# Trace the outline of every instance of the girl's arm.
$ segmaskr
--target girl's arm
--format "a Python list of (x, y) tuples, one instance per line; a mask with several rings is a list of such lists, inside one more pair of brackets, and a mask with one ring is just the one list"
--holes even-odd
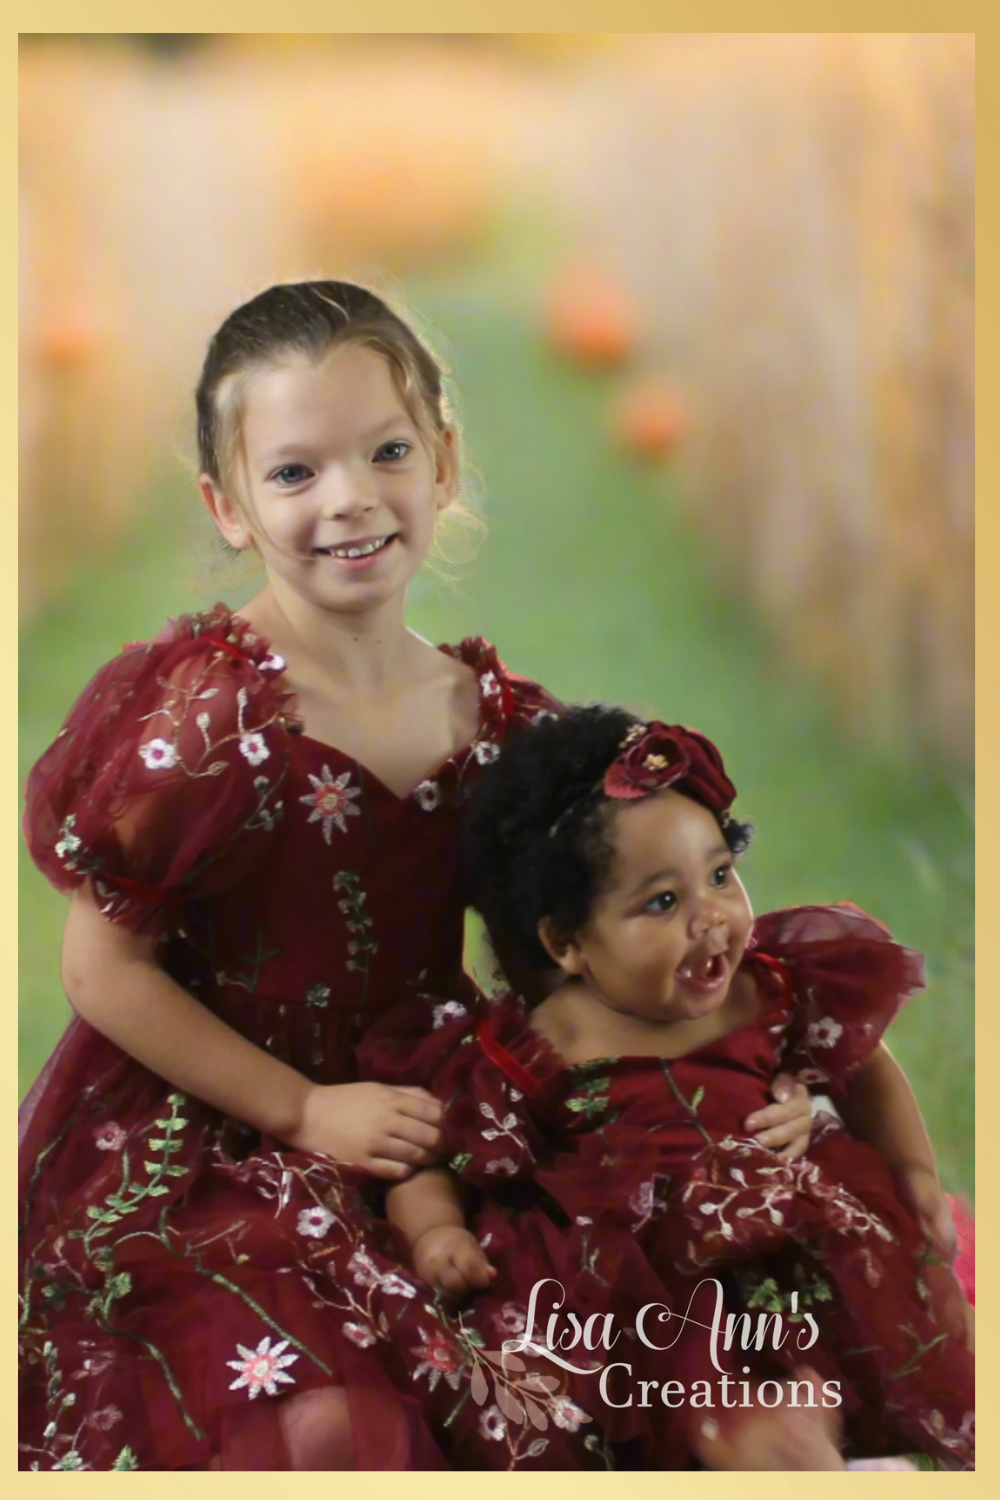
[(440, 1144), (441, 1105), (422, 1089), (398, 1089), (372, 1083), (326, 1086), (317, 1085), (240, 1035), (170, 978), (157, 962), (157, 941), (107, 921), (98, 909), (88, 883), (73, 895), (63, 943), (62, 975), (65, 992), (78, 1013), (130, 1056), (183, 1091), (293, 1147), (321, 1153), (362, 1166), (380, 1177), (407, 1177), (415, 1166), (431, 1163)]
[(422, 1170), (409, 1180), (390, 1189), (385, 1200), (389, 1220), (400, 1229), (409, 1243), (414, 1270), (438, 1289), (459, 1296), (464, 1295), (473, 1287), (486, 1288), (496, 1274), (474, 1236), (465, 1226), (465, 1216), (454, 1180), (446, 1170)]
[(899, 1194), (948, 1261), (954, 1257), (957, 1240), (947, 1200), (940, 1186), (932, 1145), (914, 1094), (902, 1069), (882, 1040), (866, 1065), (850, 1077), (843, 1094), (838, 1099), (838, 1107), (850, 1132), (875, 1147), (891, 1169)]

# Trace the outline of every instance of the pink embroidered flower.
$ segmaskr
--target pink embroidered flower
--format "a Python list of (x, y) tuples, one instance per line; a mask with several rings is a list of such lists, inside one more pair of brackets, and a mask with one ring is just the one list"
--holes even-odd
[(343, 1325), (342, 1330), (346, 1337), (359, 1348), (368, 1348), (376, 1342), (376, 1335), (369, 1325), (362, 1323), (349, 1322)]
[(438, 1029), (452, 1019), (465, 1018), (468, 1014), (467, 1008), (458, 1001), (448, 1001), (434, 1007), (433, 1014), (433, 1029)]
[(488, 671), (480, 677), (480, 685), (483, 697), (486, 698), (497, 696), (501, 692), (500, 685), (495, 675), (492, 671)]
[(556, 1426), (564, 1430), (572, 1432), (577, 1432), (582, 1424), (591, 1421), (590, 1416), (567, 1397), (555, 1398), (552, 1408), (552, 1416)]
[(334, 1221), (334, 1214), (321, 1205), (315, 1205), (309, 1208), (301, 1210), (298, 1217), (297, 1226), (297, 1232), (301, 1235), (313, 1238), (323, 1238)]
[(413, 1373), (413, 1379), (417, 1380), (425, 1373), (428, 1377), (429, 1389), (433, 1392), (443, 1376), (447, 1384), (457, 1390), (461, 1379), (461, 1360), (455, 1349), (443, 1333), (435, 1332), (428, 1336), (423, 1329), (418, 1329), (419, 1334), (423, 1341), (422, 1347), (411, 1351), (421, 1360)]
[(497, 1406), (493, 1405), (482, 1412), (480, 1418), (479, 1425), (482, 1436), (490, 1440), (500, 1441), (506, 1433), (506, 1421)]
[(102, 1409), (94, 1412), (87, 1419), (88, 1425), (101, 1431), (108, 1431), (122, 1419), (123, 1414), (115, 1405), (110, 1405)]
[(360, 796), (360, 788), (350, 786), (350, 772), (345, 772), (335, 779), (328, 766), (324, 765), (319, 778), (309, 773), (309, 780), (313, 788), (313, 792), (298, 799), (304, 804), (312, 808), (308, 822), (321, 821), (324, 840), (331, 844), (331, 832), (334, 825), (342, 832), (347, 832), (346, 816), (360, 816), (360, 810), (351, 800)]
[(278, 1385), (295, 1383), (294, 1378), (287, 1373), (287, 1367), (298, 1359), (298, 1353), (286, 1354), (287, 1340), (279, 1341), (272, 1349), (270, 1336), (265, 1336), (254, 1351), (237, 1344), (239, 1359), (226, 1361), (228, 1367), (238, 1372), (238, 1377), (229, 1387), (230, 1391), (246, 1388), (250, 1399), (254, 1401), (263, 1389), (270, 1396), (278, 1395)]
[(501, 748), (493, 741), (476, 741), (471, 748), (477, 762), (483, 765), (491, 763), (499, 757)]
[(239, 748), (240, 752), (252, 766), (257, 766), (270, 757), (270, 751), (262, 734), (254, 732), (242, 735), (239, 742)]
[(97, 1148), (104, 1151), (120, 1151), (127, 1138), (127, 1132), (114, 1121), (110, 1121), (94, 1128), (93, 1135)]
[(516, 1173), (517, 1169), (516, 1163), (510, 1158), (494, 1159), (487, 1163), (485, 1170), (489, 1173), (506, 1176), (513, 1175)]
[(810, 1045), (826, 1048), (833, 1048), (843, 1033), (843, 1026), (830, 1017), (825, 1017), (809, 1025), (807, 1033), (807, 1040)]
[(426, 779), (417, 785), (413, 793), (421, 809), (428, 812), (435, 810), (441, 804), (442, 796), (440, 787), (434, 779)]
[(494, 1321), (503, 1332), (509, 1336), (513, 1336), (521, 1333), (526, 1329), (527, 1314), (512, 1303), (506, 1303), (494, 1317)]
[(102, 1352), (90, 1357), (86, 1358), (80, 1368), (74, 1372), (73, 1379), (78, 1380), (95, 1377), (103, 1373), (113, 1364), (113, 1356), (108, 1352)]
[(149, 770), (167, 769), (172, 768), (176, 763), (178, 758), (177, 747), (160, 738), (155, 738), (140, 746), (138, 753)]

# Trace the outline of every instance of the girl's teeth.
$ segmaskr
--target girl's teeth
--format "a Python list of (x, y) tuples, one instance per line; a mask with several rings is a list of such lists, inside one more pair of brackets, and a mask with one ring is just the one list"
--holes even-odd
[(389, 539), (385, 538), (362, 547), (340, 548), (330, 549), (330, 554), (338, 558), (351, 559), (369, 555), (383, 548)]

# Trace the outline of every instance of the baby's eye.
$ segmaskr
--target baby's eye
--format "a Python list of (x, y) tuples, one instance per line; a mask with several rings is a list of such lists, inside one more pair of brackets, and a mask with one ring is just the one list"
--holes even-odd
[(650, 914), (664, 914), (672, 910), (677, 904), (676, 896), (672, 892), (666, 891), (657, 894), (644, 905), (643, 912)]
[(287, 487), (293, 486), (302, 482), (311, 475), (311, 471), (303, 464), (288, 464), (275, 471), (271, 476), (279, 485)]
[(718, 867), (713, 873), (710, 882), (715, 888), (724, 887), (727, 882), (729, 874), (732, 868), (731, 864), (728, 863)]
[(402, 440), (393, 440), (382, 445), (376, 452), (374, 462), (397, 462), (406, 457), (411, 450), (412, 444)]

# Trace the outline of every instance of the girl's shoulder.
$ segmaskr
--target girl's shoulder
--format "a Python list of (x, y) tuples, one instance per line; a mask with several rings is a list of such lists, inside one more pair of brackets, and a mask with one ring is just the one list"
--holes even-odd
[(481, 636), (467, 636), (456, 645), (444, 645), (440, 649), (473, 669), (477, 674), (483, 713), (487, 721), (502, 725), (533, 723), (544, 717), (555, 717), (564, 707), (558, 699), (534, 679), (513, 671), (501, 657), (496, 647)]
[(865, 1064), (893, 1018), (911, 996), (925, 987), (923, 955), (897, 942), (887, 927), (855, 904), (843, 903), (786, 908), (757, 917), (745, 961), (756, 968), (760, 988), (781, 1013), (779, 1025), (785, 1050), (783, 1063), (808, 1084), (833, 1083)]

